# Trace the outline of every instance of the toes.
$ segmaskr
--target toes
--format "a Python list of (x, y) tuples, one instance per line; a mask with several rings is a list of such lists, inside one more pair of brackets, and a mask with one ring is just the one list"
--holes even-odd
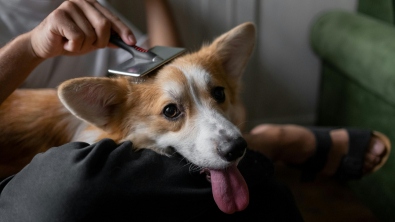
[(372, 153), (366, 153), (365, 156), (364, 161), (363, 174), (365, 174), (371, 172), (376, 165), (380, 163), (381, 159), (380, 157)]
[(384, 149), (384, 146), (382, 150), (381, 147), (382, 143), (378, 143), (374, 142), (373, 143), (372, 147), (371, 145), (369, 150), (365, 155), (363, 171), (363, 175), (364, 174), (371, 172), (376, 165), (380, 163), (381, 159), (379, 155), (380, 155), (383, 153)]
[(380, 155), (384, 154), (385, 149), (385, 145), (380, 139), (376, 138), (372, 138), (370, 142), (370, 144), (368, 152), (373, 154), (377, 156), (382, 156)]
[(365, 164), (367, 162), (373, 164), (377, 164), (379, 163), (381, 158), (378, 156), (371, 153), (366, 153), (365, 156), (365, 162), (364, 160)]
[(385, 150), (385, 146), (383, 142), (380, 139), (373, 137), (370, 142), (370, 144), (367, 153), (365, 154), (364, 161), (363, 174), (365, 174), (371, 172), (377, 164), (379, 164), (381, 160), (381, 156), (384, 154)]

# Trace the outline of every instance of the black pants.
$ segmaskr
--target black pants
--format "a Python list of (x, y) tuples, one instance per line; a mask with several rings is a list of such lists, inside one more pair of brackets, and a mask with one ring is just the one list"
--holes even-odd
[(250, 193), (250, 204), (244, 211), (229, 215), (225, 214), (219, 210), (214, 201), (211, 191), (211, 186), (204, 175), (189, 169), (189, 164), (179, 156), (169, 158), (158, 154), (150, 150), (132, 151), (132, 142), (126, 142), (118, 146), (111, 139), (105, 139), (95, 144), (91, 145), (79, 142), (70, 143), (60, 147), (52, 148), (46, 152), (36, 155), (29, 165), (15, 175), (4, 180), (0, 184), (0, 221), (5, 222), (17, 221), (24, 222), (32, 221), (37, 222), (44, 222), (63, 221), (67, 222), (82, 221), (208, 221), (216, 219), (231, 221), (303, 221), (302, 217), (295, 204), (293, 197), (288, 188), (273, 178), (273, 165), (266, 157), (256, 152), (248, 151), (245, 157), (239, 164), (239, 169), (247, 182)]

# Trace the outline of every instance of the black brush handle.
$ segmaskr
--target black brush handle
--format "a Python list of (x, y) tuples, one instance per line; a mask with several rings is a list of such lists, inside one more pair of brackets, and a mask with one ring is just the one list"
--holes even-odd
[(110, 38), (109, 42), (127, 51), (131, 54), (134, 56), (132, 57), (149, 60), (154, 62), (164, 60), (155, 54), (139, 47), (135, 45), (131, 45), (133, 46), (127, 44), (120, 38), (118, 34), (114, 33), (112, 33), (110, 37)]

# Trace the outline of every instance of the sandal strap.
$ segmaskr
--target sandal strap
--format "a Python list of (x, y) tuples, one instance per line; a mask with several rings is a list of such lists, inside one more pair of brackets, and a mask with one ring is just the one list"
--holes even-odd
[(332, 141), (331, 137), (329, 133), (331, 129), (325, 128), (320, 128), (308, 127), (309, 130), (314, 134), (316, 143), (315, 151), (314, 155), (309, 158), (306, 162), (301, 165), (302, 172), (301, 179), (302, 182), (310, 182), (315, 180), (316, 176), (325, 166), (328, 158), (328, 154), (330, 150), (332, 145)]
[(334, 176), (335, 178), (340, 180), (359, 179), (363, 176), (364, 156), (369, 145), (371, 137), (371, 131), (367, 130), (355, 129), (346, 129), (348, 133), (349, 139), (349, 146), (348, 153), (342, 157), (339, 167), (336, 172)]

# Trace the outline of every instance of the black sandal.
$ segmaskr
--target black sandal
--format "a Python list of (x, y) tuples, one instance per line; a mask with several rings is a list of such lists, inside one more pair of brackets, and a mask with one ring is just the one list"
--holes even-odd
[[(353, 179), (360, 179), (363, 175), (364, 155), (369, 145), (371, 137), (374, 136), (380, 139), (384, 144), (386, 148), (386, 151), (380, 163), (373, 168), (372, 172), (376, 171), (384, 165), (389, 156), (391, 147), (389, 139), (385, 135), (378, 132), (369, 130), (348, 128), (347, 130), (349, 137), (349, 149), (347, 154), (342, 157), (339, 167), (333, 177), (336, 179), (343, 181)], [(331, 128), (307, 127), (315, 135), (316, 143), (316, 150), (315, 154), (302, 164), (293, 165), (302, 170), (301, 181), (304, 182), (310, 182), (315, 180), (317, 174), (323, 170), (327, 162), (329, 152), (332, 145), (332, 140), (329, 133), (336, 128)]]

